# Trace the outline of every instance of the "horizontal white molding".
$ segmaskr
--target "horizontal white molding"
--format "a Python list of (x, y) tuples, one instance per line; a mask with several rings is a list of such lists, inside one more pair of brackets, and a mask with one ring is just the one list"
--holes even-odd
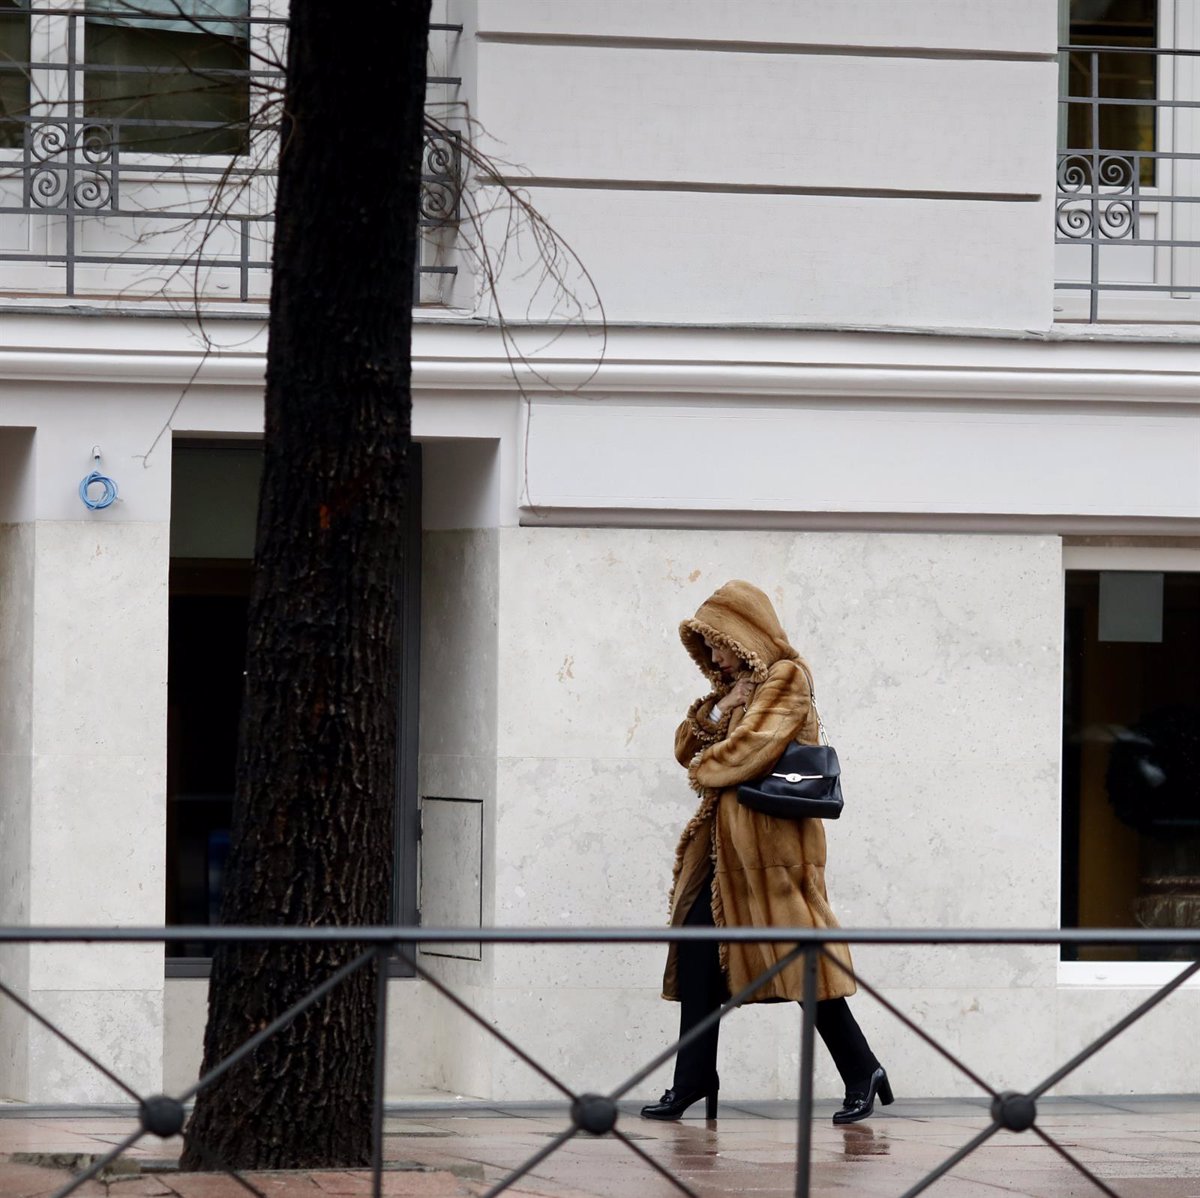
[[(420, 322), (414, 329), (414, 387), (419, 398), (446, 391), (604, 400), (619, 395), (624, 403), (682, 395), (703, 401), (757, 397), (766, 400), (845, 398), (916, 403), (973, 401), (1119, 405), (1193, 405), (1200, 402), (1200, 363), (1194, 342), (1175, 339), (1139, 341), (1133, 328), (1102, 336), (1082, 331), (1077, 336), (945, 336), (907, 331), (610, 327), (605, 343), (598, 330), (513, 327), (510, 336), (521, 346), (553, 344), (548, 352), (530, 353), (527, 361), (509, 359), (496, 328), (459, 319)], [(217, 332), (223, 345), (205, 355), (187, 322), (103, 317), (13, 315), (6, 317), (0, 349), (0, 380), (105, 383), (150, 383), (263, 386), (266, 332), (260, 321), (225, 322)]]
[(1063, 565), (1066, 570), (1082, 570), (1176, 572), (1200, 572), (1200, 546), (1189, 548), (1172, 546), (1077, 545), (1064, 545), (1063, 550)]
[(262, 385), (265, 380), (265, 356), (191, 353), (142, 353), (129, 349), (109, 351), (58, 349), (17, 348), (0, 350), (0, 381), (9, 380), (56, 382), (116, 383), (224, 385)]
[[(600, 400), (610, 395), (726, 397), (827, 398), (850, 395), (860, 399), (1006, 401), (1194, 405), (1200, 403), (1200, 378), (1196, 373), (1146, 370), (1075, 370), (921, 367), (902, 365), (870, 367), (831, 363), (797, 364), (735, 362), (685, 363), (605, 361), (598, 369), (594, 361), (540, 358), (528, 366), (499, 357), (450, 359), (413, 357), (415, 391), (523, 392)], [(0, 380), (262, 386), (265, 380), (265, 356), (187, 353), (167, 354), (116, 350), (112, 352), (0, 348)]]
[(642, 395), (651, 400), (663, 394), (734, 397), (817, 398), (850, 395), (860, 399), (1046, 401), (1197, 404), (1200, 399), (1195, 373), (1024, 370), (956, 369), (936, 367), (864, 367), (834, 364), (792, 365), (737, 363), (606, 363), (597, 371), (593, 363), (539, 361), (535, 370), (493, 361), (417, 361), (413, 362), (417, 386), (431, 389), (472, 390), (515, 389), (514, 375), (524, 390), (534, 393), (600, 401), (610, 395)]
[(852, 393), (833, 401), (719, 403), (535, 398), (530, 402), (526, 427), (526, 505), (531, 509), (602, 509), (846, 515), (896, 513), (1032, 517), (1068, 518), (1200, 520), (1200, 435), (1194, 413), (1177, 405), (1145, 408), (1050, 405), (1038, 411), (1025, 404), (980, 404), (968, 393), (957, 403), (884, 404), (856, 399)]
[[(1200, 400), (1200, 362), (1191, 343), (1175, 341), (1144, 343), (1121, 338), (969, 337), (840, 330), (610, 328), (602, 339), (597, 328), (563, 330), (548, 349), (521, 361), (496, 352), (499, 338), (494, 329), (445, 325), (419, 327), (414, 336), (414, 379), (418, 389), (523, 391), (532, 395), (603, 400), (611, 396), (656, 401), (664, 396), (731, 397), (928, 401), (1015, 401), (1146, 405), (1150, 403), (1193, 404)], [(517, 347), (542, 347), (549, 339), (546, 328), (512, 329)]]
[(853, 512), (769, 511), (745, 509), (716, 509), (582, 508), (523, 506), (518, 521), (524, 527), (563, 527), (695, 530), (756, 530), (773, 531), (927, 533), (1002, 535), (1024, 534), (1059, 535), (1122, 534), (1132, 536), (1200, 536), (1200, 518), (1161, 518), (1106, 516), (965, 513), (959, 512)]

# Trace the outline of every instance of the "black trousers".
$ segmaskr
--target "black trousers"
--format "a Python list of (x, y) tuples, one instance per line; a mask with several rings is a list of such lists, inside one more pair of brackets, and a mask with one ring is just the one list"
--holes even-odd
[[(718, 943), (681, 943), (678, 947), (678, 977), (681, 1006), (680, 1037), (684, 1035), (730, 997), (720, 964)], [(844, 1083), (849, 1087), (867, 1080), (879, 1064), (844, 998), (818, 1001), (815, 1022), (816, 1030), (829, 1052)], [(719, 1029), (719, 1022), (676, 1056), (674, 1087), (678, 1092), (701, 1088), (716, 1073)], [(711, 888), (712, 874), (684, 919), (684, 926), (714, 926), (711, 910)]]

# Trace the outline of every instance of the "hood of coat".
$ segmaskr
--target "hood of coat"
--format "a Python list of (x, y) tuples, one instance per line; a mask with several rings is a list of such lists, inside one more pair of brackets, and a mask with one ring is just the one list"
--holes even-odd
[(705, 641), (729, 648), (745, 663), (753, 681), (762, 683), (772, 665), (783, 659), (798, 660), (800, 654), (789, 644), (771, 601), (762, 590), (743, 580), (733, 580), (723, 585), (699, 607), (694, 617), (680, 623), (680, 634), (683, 644), (705, 677), (716, 687), (725, 687), (729, 682), (714, 662)]

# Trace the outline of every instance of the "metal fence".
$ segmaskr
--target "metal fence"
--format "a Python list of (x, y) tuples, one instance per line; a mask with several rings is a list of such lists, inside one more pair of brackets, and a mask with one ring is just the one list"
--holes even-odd
[[(156, 64), (88, 60), (88, 51), (97, 45), (98, 10), (30, 6), (0, 11), (0, 217), (8, 226), (0, 241), (0, 261), (9, 265), (4, 291), (15, 292), (144, 297), (149, 294), (244, 302), (267, 299), (287, 21), (257, 17), (218, 20), (164, 16), (129, 2), (138, 27), (191, 25), (212, 44), (223, 43), (234, 52), (219, 65), (188, 63), (166, 44)], [(430, 125), (424, 139), (415, 299), (422, 302), (422, 282), (457, 273), (445, 250), (446, 233), (458, 225), (463, 161), (459, 134)], [(20, 265), (59, 268), (61, 283), (20, 270)], [(458, 77), (430, 76), (428, 84), (456, 87)], [(430, 29), (454, 35), (462, 26), (438, 23)]]
[[(179, 1094), (142, 1095), (2, 980), (0, 994), (94, 1067), (138, 1105), (138, 1129), (56, 1191), (54, 1198), (65, 1198), (147, 1136), (169, 1139), (183, 1134), (190, 1100), (357, 972), (377, 966), (377, 1045), (374, 1071), (371, 1175), (374, 1195), (381, 1195), (384, 1166), (384, 1071), (388, 1030), (388, 960), (399, 958), (449, 1002), (506, 1047), (563, 1096), (567, 1124), (539, 1150), (487, 1191), (487, 1198), (501, 1194), (577, 1135), (616, 1138), (652, 1172), (662, 1176), (681, 1194), (698, 1198), (695, 1189), (642, 1148), (619, 1125), (618, 1101), (691, 1042), (752, 997), (761, 985), (796, 962), (804, 964), (804, 998), (801, 1030), (794, 1192), (797, 1198), (810, 1196), (814, 1094), (813, 1069), (818, 964), (822, 957), (844, 968), (828, 950), (828, 945), (1136, 946), (1200, 953), (1200, 930), (1125, 931), (1121, 930), (840, 930), (727, 928), (581, 929), (273, 928), (183, 928), (184, 937), (228, 944), (355, 945), (362, 949), (356, 957), (314, 984), (309, 992)], [(419, 963), (414, 947), (466, 940), (495, 945), (616, 945), (714, 941), (785, 945), (779, 960), (689, 1032), (607, 1093), (597, 1093), (559, 1078)], [(1038, 1100), (1200, 971), (1199, 960), (1181, 966), (1180, 972), (1078, 1052), (1025, 1091), (1006, 1091), (992, 1085), (855, 971), (857, 985), (990, 1098), (990, 1123), (899, 1196), (909, 1198), (922, 1193), (999, 1132), (1029, 1133), (1056, 1152), (1102, 1195), (1121, 1197), (1038, 1123)], [(0, 929), (0, 944), (157, 944), (182, 935), (179, 928), (113, 929), (12, 927)], [(261, 1190), (234, 1169), (223, 1169), (249, 1192), (261, 1195)], [(224, 1168), (218, 1158), (201, 1146), (216, 1168)]]
[[(1056, 178), (1055, 244), (1086, 249), (1074, 262), (1060, 260), (1056, 290), (1088, 294), (1088, 321), (1099, 320), (1101, 293), (1146, 294), (1186, 298), (1200, 292), (1200, 129), (1200, 50), (1089, 44), (1059, 45), (1061, 79), (1059, 137)], [(1109, 64), (1130, 64), (1121, 72)]]

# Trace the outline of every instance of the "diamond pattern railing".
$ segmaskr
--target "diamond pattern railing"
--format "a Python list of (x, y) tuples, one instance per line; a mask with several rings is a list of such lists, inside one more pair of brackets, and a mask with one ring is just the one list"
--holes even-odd
[[(619, 1100), (692, 1041), (753, 996), (759, 987), (797, 960), (804, 962), (805, 994), (801, 1024), (801, 1070), (797, 1102), (796, 1198), (810, 1198), (812, 1181), (813, 1066), (818, 962), (823, 957), (846, 969), (826, 947), (831, 943), (916, 946), (937, 945), (1013, 946), (1096, 945), (1166, 946), (1196, 952), (1200, 947), (1200, 930), (1129, 931), (1125, 930), (846, 930), (722, 928), (593, 929), (259, 928), (221, 927), (185, 929), (187, 937), (225, 943), (362, 944), (365, 950), (314, 985), (304, 998), (279, 1014), (218, 1065), (178, 1094), (143, 1095), (2, 980), (0, 998), (15, 1005), (131, 1098), (137, 1107), (138, 1128), (56, 1191), (53, 1198), (66, 1198), (147, 1136), (167, 1140), (184, 1134), (190, 1100), (361, 969), (377, 966), (377, 1049), (374, 1073), (371, 1177), (374, 1196), (382, 1193), (388, 961), (397, 958), (559, 1092), (567, 1104), (567, 1122), (562, 1131), (488, 1190), (486, 1198), (502, 1194), (578, 1135), (613, 1137), (682, 1195), (700, 1198), (693, 1186), (645, 1150), (619, 1126)], [(791, 946), (782, 958), (694, 1028), (606, 1094), (568, 1085), (417, 961), (413, 945), (460, 942), (465, 939), (496, 945), (608, 945), (682, 942), (688, 940), (785, 944)], [(1024, 1092), (997, 1089), (856, 971), (850, 971), (859, 988), (990, 1097), (990, 1123), (898, 1196), (908, 1198), (923, 1193), (1001, 1131), (1032, 1134), (1067, 1162), (1095, 1193), (1124, 1198), (1038, 1122), (1038, 1100), (1200, 972), (1200, 959), (1190, 964), (1059, 1067)], [(0, 927), (0, 944), (161, 943), (183, 934), (179, 928), (124, 929)], [(193, 1140), (193, 1148), (251, 1193), (262, 1195), (259, 1187)]]

